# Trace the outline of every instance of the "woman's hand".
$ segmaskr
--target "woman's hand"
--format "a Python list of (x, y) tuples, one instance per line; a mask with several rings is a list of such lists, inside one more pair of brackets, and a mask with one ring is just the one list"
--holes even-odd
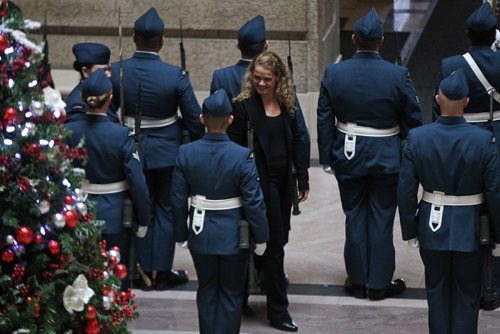
[(299, 203), (304, 201), (307, 200), (308, 196), (309, 190), (302, 190), (304, 191), (300, 191), (298, 195), (298, 199)]

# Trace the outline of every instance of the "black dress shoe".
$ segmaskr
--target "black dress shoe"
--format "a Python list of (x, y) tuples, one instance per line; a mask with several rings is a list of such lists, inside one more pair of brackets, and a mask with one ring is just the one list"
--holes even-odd
[(368, 298), (371, 300), (380, 300), (398, 295), (402, 294), (406, 289), (406, 285), (404, 280), (402, 279), (397, 279), (393, 281), (392, 280), (389, 287), (385, 289), (368, 289)]
[(165, 290), (176, 286), (188, 282), (187, 272), (183, 270), (169, 270), (171, 271), (158, 272), (156, 279), (156, 285), (155, 290)]
[(353, 284), (348, 277), (345, 281), (344, 288), (346, 292), (346, 293), (356, 298), (362, 299), (366, 298), (367, 295), (366, 288), (364, 285)]
[(500, 307), (500, 299), (495, 291), (492, 293), (486, 293), (481, 297), (480, 308), (486, 311), (492, 311)]
[(292, 320), (279, 321), (275, 321), (271, 320), (270, 325), (271, 323), (271, 326), (277, 329), (284, 331), (292, 332), (296, 332), (298, 331), (298, 327), (296, 323)]

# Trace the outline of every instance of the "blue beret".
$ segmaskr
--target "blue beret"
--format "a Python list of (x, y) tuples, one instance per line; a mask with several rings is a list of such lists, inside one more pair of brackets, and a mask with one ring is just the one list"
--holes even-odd
[(375, 9), (373, 7), (368, 13), (357, 21), (354, 26), (354, 31), (356, 35), (360, 38), (364, 40), (376, 40), (382, 37), (384, 33), (382, 23)]
[(232, 106), (226, 93), (225, 89), (219, 89), (205, 99), (203, 103), (202, 109), (204, 114), (206, 114), (217, 117), (223, 117), (231, 114), (232, 110)]
[(485, 2), (471, 14), (467, 20), (467, 27), (471, 30), (478, 32), (486, 31), (491, 29), (496, 26), (497, 20), (495, 16), (492, 8), (489, 3)]
[(162, 34), (164, 30), (164, 24), (158, 13), (154, 7), (151, 7), (148, 11), (136, 20), (134, 24), (134, 28), (135, 32), (143, 37), (148, 38), (154, 37)]
[(238, 33), (238, 41), (240, 45), (245, 45), (249, 46), (266, 40), (266, 30), (264, 18), (262, 15), (258, 15), (245, 23), (240, 29)]
[(108, 64), (110, 57), (110, 49), (106, 46), (102, 44), (96, 43), (78, 43), (73, 46), (72, 50), (77, 62), (85, 64)]
[(447, 77), (442, 80), (439, 86), (439, 88), (446, 97), (451, 100), (459, 100), (468, 96), (469, 91), (468, 86), (465, 75), (463, 69), (459, 68), (453, 72)]
[(81, 87), (82, 95), (89, 96), (99, 96), (104, 94), (112, 90), (112, 85), (110, 81), (106, 75), (104, 69), (98, 69), (92, 73), (89, 77), (84, 80)]

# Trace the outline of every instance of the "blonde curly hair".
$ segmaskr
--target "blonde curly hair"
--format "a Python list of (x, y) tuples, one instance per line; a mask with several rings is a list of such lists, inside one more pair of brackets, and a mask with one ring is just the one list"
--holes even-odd
[(275, 52), (269, 51), (265, 51), (254, 58), (247, 71), (239, 95), (233, 98), (233, 102), (240, 101), (250, 98), (255, 93), (255, 89), (253, 83), (253, 74), (257, 65), (261, 66), (270, 71), (277, 77), (277, 82), (275, 88), (275, 96), (279, 103), (284, 105), (288, 113), (293, 117), (295, 116), (296, 108), (294, 97), (293, 86), (291, 78), (287, 67), (280, 57)]

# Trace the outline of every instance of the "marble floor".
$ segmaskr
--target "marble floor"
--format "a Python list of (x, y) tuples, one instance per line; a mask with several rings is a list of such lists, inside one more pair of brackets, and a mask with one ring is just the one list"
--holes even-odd
[[(299, 326), (299, 333), (366, 333), (407, 334), (427, 333), (427, 305), (425, 300), (423, 267), (417, 250), (411, 249), (402, 241), (398, 219), (394, 225), (394, 242), (396, 250), (396, 268), (395, 277), (401, 277), (405, 279), (408, 289), (402, 296), (381, 301), (360, 300), (344, 295), (343, 284), (346, 276), (343, 258), (344, 218), (341, 208), (337, 185), (333, 176), (325, 174), (320, 167), (311, 167), (310, 172), (310, 179), (311, 190), (309, 199), (301, 205), (301, 214), (292, 217), (292, 229), (289, 243), (286, 248), (286, 270), (291, 284), (289, 290), (290, 307), (289, 311)], [(175, 268), (187, 269), (191, 280), (187, 285), (161, 292), (152, 292), (135, 291), (140, 315), (130, 326), (134, 333), (145, 334), (198, 333), (197, 314), (195, 299), (196, 283), (196, 275), (188, 250), (177, 248), (175, 262)], [(249, 302), (257, 314), (251, 317), (243, 317), (241, 333), (280, 333), (268, 325), (265, 313), (265, 297), (261, 295), (252, 295)], [(481, 311), (479, 333), (484, 334), (500, 333), (500, 311), (486, 312)]]

